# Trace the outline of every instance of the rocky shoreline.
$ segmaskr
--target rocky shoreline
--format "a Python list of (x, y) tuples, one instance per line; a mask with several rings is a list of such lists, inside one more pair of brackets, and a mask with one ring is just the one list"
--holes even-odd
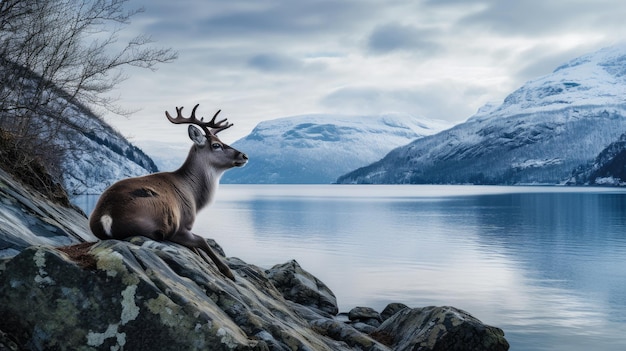
[[(97, 241), (88, 231), (86, 218), (76, 210), (54, 205), (20, 185), (4, 172), (0, 172), (0, 317), (0, 350), (342, 350), (508, 350), (509, 346), (501, 329), (484, 324), (466, 312), (449, 306), (412, 308), (400, 303), (390, 303), (382, 312), (361, 306), (340, 314), (334, 294), (326, 285), (301, 267), (295, 260), (264, 269), (232, 257), (223, 259), (235, 274), (236, 282), (227, 279), (189, 250), (176, 244), (152, 241), (142, 237), (133, 237), (127, 240)], [(217, 252), (224, 256), (220, 246), (209, 240)]]

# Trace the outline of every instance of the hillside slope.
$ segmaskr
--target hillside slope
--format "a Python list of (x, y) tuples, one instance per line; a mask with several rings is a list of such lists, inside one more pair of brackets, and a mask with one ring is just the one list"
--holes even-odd
[(75, 107), (72, 119), (76, 123), (67, 125), (59, 131), (59, 135), (52, 142), (63, 142), (70, 139), (74, 145), (66, 155), (63, 164), (64, 173), (63, 177), (64, 185), (70, 194), (76, 195), (87, 194), (99, 194), (107, 187), (116, 181), (124, 178), (138, 176), (158, 171), (157, 167), (150, 157), (90, 111), (79, 107)]
[(621, 186), (626, 185), (626, 133), (621, 135), (619, 139), (612, 143), (602, 150), (592, 163), (586, 165), (582, 165), (572, 173), (572, 178), (568, 180), (568, 184), (575, 185), (598, 185)]

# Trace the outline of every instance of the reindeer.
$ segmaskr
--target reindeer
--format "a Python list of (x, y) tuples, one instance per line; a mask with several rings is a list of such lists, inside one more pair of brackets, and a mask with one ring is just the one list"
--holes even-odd
[[(210, 265), (210, 263), (197, 249), (204, 251), (223, 274), (234, 281), (234, 275), (213, 251), (204, 239), (191, 231), (197, 212), (212, 201), (221, 176), (227, 169), (244, 166), (248, 160), (247, 155), (225, 144), (218, 139), (217, 133), (232, 126), (226, 119), (215, 122), (219, 110), (208, 123), (194, 116), (199, 105), (195, 105), (189, 118), (182, 117), (182, 107), (176, 107), (178, 117), (174, 118), (166, 111), (167, 120), (175, 124), (189, 124), (188, 131), (190, 139), (194, 142), (184, 163), (178, 170), (171, 172), (162, 172), (118, 181), (104, 191), (90, 217), (89, 223), (91, 231), (100, 239), (123, 239), (132, 236), (144, 236), (156, 241), (165, 240), (180, 244), (192, 250)], [(193, 126), (198, 125), (203, 131)]]

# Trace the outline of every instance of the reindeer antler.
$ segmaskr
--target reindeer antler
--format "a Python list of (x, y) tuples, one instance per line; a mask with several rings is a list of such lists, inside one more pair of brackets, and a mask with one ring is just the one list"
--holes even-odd
[(226, 118), (216, 122), (216, 118), (221, 111), (222, 110), (218, 110), (210, 121), (206, 122), (203, 121), (203, 117), (198, 120), (195, 115), (196, 110), (200, 104), (196, 104), (193, 109), (190, 117), (186, 118), (182, 116), (182, 111), (183, 107), (176, 107), (177, 114), (176, 118), (171, 117), (168, 111), (165, 111), (166, 116), (171, 123), (178, 124), (193, 124), (197, 125), (202, 128), (206, 135), (215, 135), (219, 132), (232, 126), (232, 123), (228, 123)]

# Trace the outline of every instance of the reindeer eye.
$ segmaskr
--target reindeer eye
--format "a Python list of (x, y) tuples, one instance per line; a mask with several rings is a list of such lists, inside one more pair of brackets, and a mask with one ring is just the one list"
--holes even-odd
[(222, 145), (218, 143), (213, 143), (212, 146), (213, 149), (218, 150), (216, 149), (221, 149), (222, 147)]

